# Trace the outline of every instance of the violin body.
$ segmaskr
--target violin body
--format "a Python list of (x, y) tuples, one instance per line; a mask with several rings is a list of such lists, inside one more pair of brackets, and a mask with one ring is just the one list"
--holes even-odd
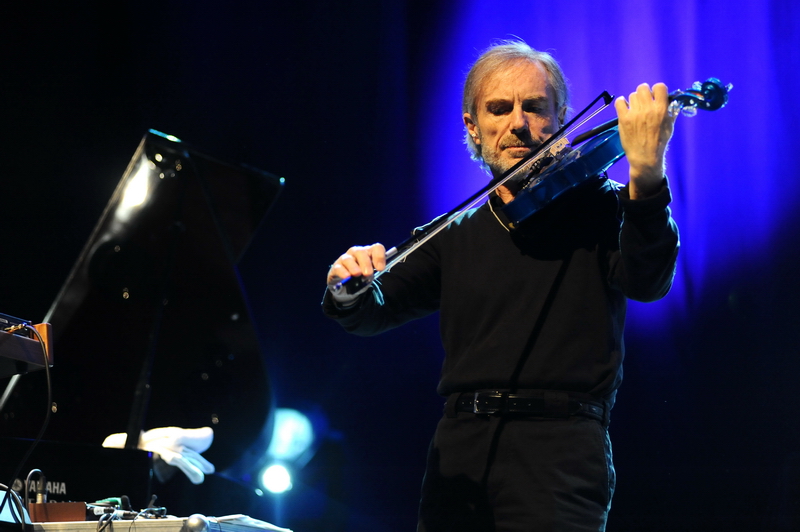
[(524, 220), (560, 196), (582, 184), (605, 179), (605, 171), (624, 155), (619, 136), (618, 128), (614, 127), (596, 136), (579, 147), (574, 149), (561, 159), (546, 169), (537, 177), (535, 184), (519, 191), (513, 201), (503, 206), (502, 210), (509, 220), (512, 229)]

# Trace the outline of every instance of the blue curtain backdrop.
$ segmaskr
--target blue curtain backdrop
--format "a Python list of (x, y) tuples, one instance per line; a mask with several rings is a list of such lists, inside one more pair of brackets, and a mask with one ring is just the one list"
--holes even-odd
[[(425, 103), (418, 149), (422, 155), (427, 194), (428, 215), (442, 213), (485, 183), (487, 177), (464, 156), (464, 148), (451, 140), (463, 137), (463, 126), (459, 123), (461, 82), (467, 68), (481, 50), (497, 39), (521, 38), (537, 49), (549, 51), (561, 62), (570, 83), (573, 109), (580, 110), (603, 90), (626, 97), (640, 83), (665, 82), (671, 90), (688, 88), (693, 81), (714, 77), (734, 85), (727, 108), (715, 113), (701, 113), (693, 119), (679, 119), (668, 156), (668, 173), (674, 193), (674, 213), (682, 232), (681, 274), (676, 278), (676, 289), (666, 302), (636, 309), (632, 316), (634, 327), (663, 331), (665, 313), (682, 314), (708, 283), (727, 283), (741, 265), (763, 260), (779, 229), (792, 221), (800, 177), (791, 156), (793, 133), (800, 117), (794, 95), (800, 63), (800, 3), (787, 1), (707, 1), (672, 4), (639, 0), (575, 1), (552, 8), (539, 2), (524, 2), (511, 9), (496, 2), (474, 1), (455, 2), (442, 20), (425, 67), (428, 75), (419, 100)], [(624, 160), (612, 170), (614, 179), (627, 182)], [(608, 119), (615, 116), (613, 107), (606, 111)]]

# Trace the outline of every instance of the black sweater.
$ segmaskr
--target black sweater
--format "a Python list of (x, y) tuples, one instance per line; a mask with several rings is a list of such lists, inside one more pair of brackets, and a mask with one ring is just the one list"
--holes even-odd
[(671, 286), (679, 243), (677, 229), (669, 213), (670, 194), (666, 182), (657, 196), (643, 200), (629, 200), (626, 188), (607, 182), (574, 190), (527, 219), (519, 228), (509, 231), (498, 197), (464, 215), (378, 279), (355, 307), (341, 310), (326, 293), (322, 309), (348, 331), (360, 335), (373, 335), (439, 310), (441, 335), (445, 356), (438, 391), (441, 395), (483, 389), (546, 389), (588, 393), (611, 402), (622, 379), (623, 337), (627, 298), (649, 302), (665, 296)]

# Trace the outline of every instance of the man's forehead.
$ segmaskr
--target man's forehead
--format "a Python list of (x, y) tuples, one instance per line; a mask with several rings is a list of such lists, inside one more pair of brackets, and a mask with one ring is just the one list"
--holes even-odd
[(478, 100), (499, 99), (511, 98), (520, 93), (525, 97), (545, 96), (550, 97), (553, 93), (548, 74), (544, 67), (538, 62), (534, 63), (527, 61), (523, 61), (502, 66), (487, 74), (482, 80), (478, 93)]

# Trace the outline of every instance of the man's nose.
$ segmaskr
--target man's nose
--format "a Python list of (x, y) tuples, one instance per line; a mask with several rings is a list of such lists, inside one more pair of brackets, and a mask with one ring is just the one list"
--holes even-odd
[(521, 108), (515, 107), (511, 114), (511, 131), (516, 134), (518, 134), (527, 131), (529, 127), (527, 117)]

